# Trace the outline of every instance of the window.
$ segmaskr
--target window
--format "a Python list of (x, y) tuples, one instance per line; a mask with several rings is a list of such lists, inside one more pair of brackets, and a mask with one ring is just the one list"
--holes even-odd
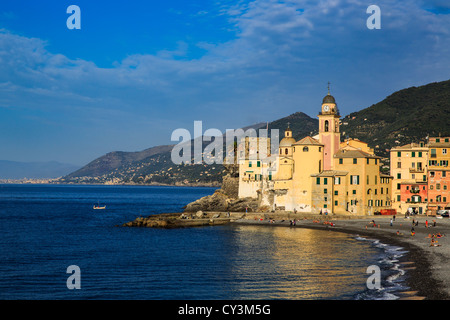
[(449, 138), (445, 138), (445, 142), (449, 142)]
[(434, 171), (430, 171), (430, 177), (433, 178), (435, 177), (435, 172)]
[(401, 201), (401, 196), (399, 195), (397, 195), (397, 201)]
[(309, 150), (309, 149), (306, 145), (303, 149), (303, 152), (308, 152)]
[(440, 183), (437, 183), (436, 186), (436, 190), (440, 190)]
[(430, 157), (432, 158), (436, 158), (436, 149), (431, 149), (430, 152)]
[(356, 190), (352, 190), (352, 194), (356, 194)]
[(397, 173), (397, 179), (401, 179), (401, 173)]
[(423, 181), (426, 181), (426, 175), (423, 175)]
[(353, 158), (353, 164), (357, 164), (357, 158)]
[(374, 189), (374, 194), (377, 195), (377, 189)]
[(413, 157), (415, 157), (415, 152), (412, 152), (411, 155)]
[(401, 152), (397, 152), (397, 157), (401, 157)]
[(351, 174), (350, 179), (351, 177), (350, 184), (359, 185), (359, 175), (352, 175)]
[(324, 189), (324, 192), (322, 193), (327, 194), (327, 189)]
[(369, 175), (367, 175), (366, 180), (366, 184), (369, 184)]
[(380, 188), (380, 193), (383, 194), (383, 190), (384, 192), (383, 188)]
[(336, 201), (334, 202), (335, 206), (338, 206), (338, 201)]
[(369, 164), (369, 158), (366, 159), (366, 164)]
[(418, 152), (418, 157), (422, 157), (422, 152)]
[(260, 161), (257, 161), (257, 167), (260, 167)]
[(316, 184), (319, 185), (320, 185), (320, 179), (318, 176), (316, 179)]
[(286, 148), (285, 151), (285, 155), (289, 154), (288, 153), (288, 148)]
[(397, 168), (401, 168), (401, 162), (397, 162)]
[(324, 178), (324, 185), (327, 185), (328, 179), (326, 178)]
[(335, 177), (334, 182), (335, 185), (340, 185), (341, 183), (341, 177)]
[(401, 189), (401, 185), (399, 182), (397, 185), (397, 190), (400, 190)]
[(339, 164), (343, 164), (343, 158), (340, 158), (339, 160)]
[(442, 177), (446, 177), (446, 171), (442, 171)]
[(334, 192), (334, 195), (338, 195), (338, 191), (336, 189)]
[(324, 131), (327, 132), (329, 131), (329, 123), (327, 119), (324, 124)]
[(249, 167), (252, 167), (252, 163), (253, 162), (249, 161)]
[(447, 154), (447, 149), (445, 148), (443, 149), (442, 150), (442, 154), (445, 155)]
[(377, 185), (377, 176), (375, 176), (374, 182), (375, 180), (375, 185)]
[(438, 138), (436, 138), (436, 143), (439, 143), (440, 141), (440, 139)]

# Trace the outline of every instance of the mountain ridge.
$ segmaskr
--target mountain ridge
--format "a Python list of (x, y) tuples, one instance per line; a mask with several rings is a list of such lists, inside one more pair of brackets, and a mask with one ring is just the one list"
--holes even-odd
[[(341, 139), (350, 138), (356, 138), (368, 143), (378, 155), (388, 158), (390, 148), (419, 140), (424, 140), (427, 135), (431, 136), (439, 134), (450, 135), (450, 129), (446, 128), (446, 123), (450, 117), (450, 80), (435, 82), (423, 86), (406, 88), (395, 92), (379, 102), (359, 111), (353, 112), (341, 118)], [(112, 152), (94, 160), (86, 166), (60, 179), (61, 182), (80, 183), (120, 183), (153, 184), (188, 185), (220, 183), (222, 176), (226, 173), (226, 169), (221, 165), (209, 165), (205, 164), (176, 166), (171, 162), (170, 155), (173, 145), (163, 145), (132, 153), (120, 152)], [(294, 138), (298, 140), (306, 136), (312, 136), (318, 133), (318, 119), (313, 118), (302, 112), (297, 112), (266, 124), (261, 123), (243, 128), (262, 128), (267, 125), (268, 129), (279, 129), (281, 139), (288, 124), (292, 130)]]

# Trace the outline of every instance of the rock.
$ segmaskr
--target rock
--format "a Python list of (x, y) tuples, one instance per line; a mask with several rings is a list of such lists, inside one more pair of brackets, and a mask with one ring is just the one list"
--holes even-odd
[(203, 211), (200, 210), (196, 212), (196, 217), (198, 218), (202, 218), (204, 215)]

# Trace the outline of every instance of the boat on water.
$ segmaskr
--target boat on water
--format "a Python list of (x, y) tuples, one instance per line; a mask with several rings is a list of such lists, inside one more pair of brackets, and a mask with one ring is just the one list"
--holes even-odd
[(95, 210), (102, 209), (106, 209), (106, 204), (105, 206), (101, 206), (98, 204), (99, 205), (94, 205), (93, 208)]

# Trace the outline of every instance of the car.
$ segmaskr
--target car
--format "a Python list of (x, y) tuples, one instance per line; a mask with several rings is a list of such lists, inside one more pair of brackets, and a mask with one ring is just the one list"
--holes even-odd
[(447, 217), (448, 219), (450, 212), (450, 210), (438, 210), (437, 213), (437, 215), (440, 215), (442, 217)]

